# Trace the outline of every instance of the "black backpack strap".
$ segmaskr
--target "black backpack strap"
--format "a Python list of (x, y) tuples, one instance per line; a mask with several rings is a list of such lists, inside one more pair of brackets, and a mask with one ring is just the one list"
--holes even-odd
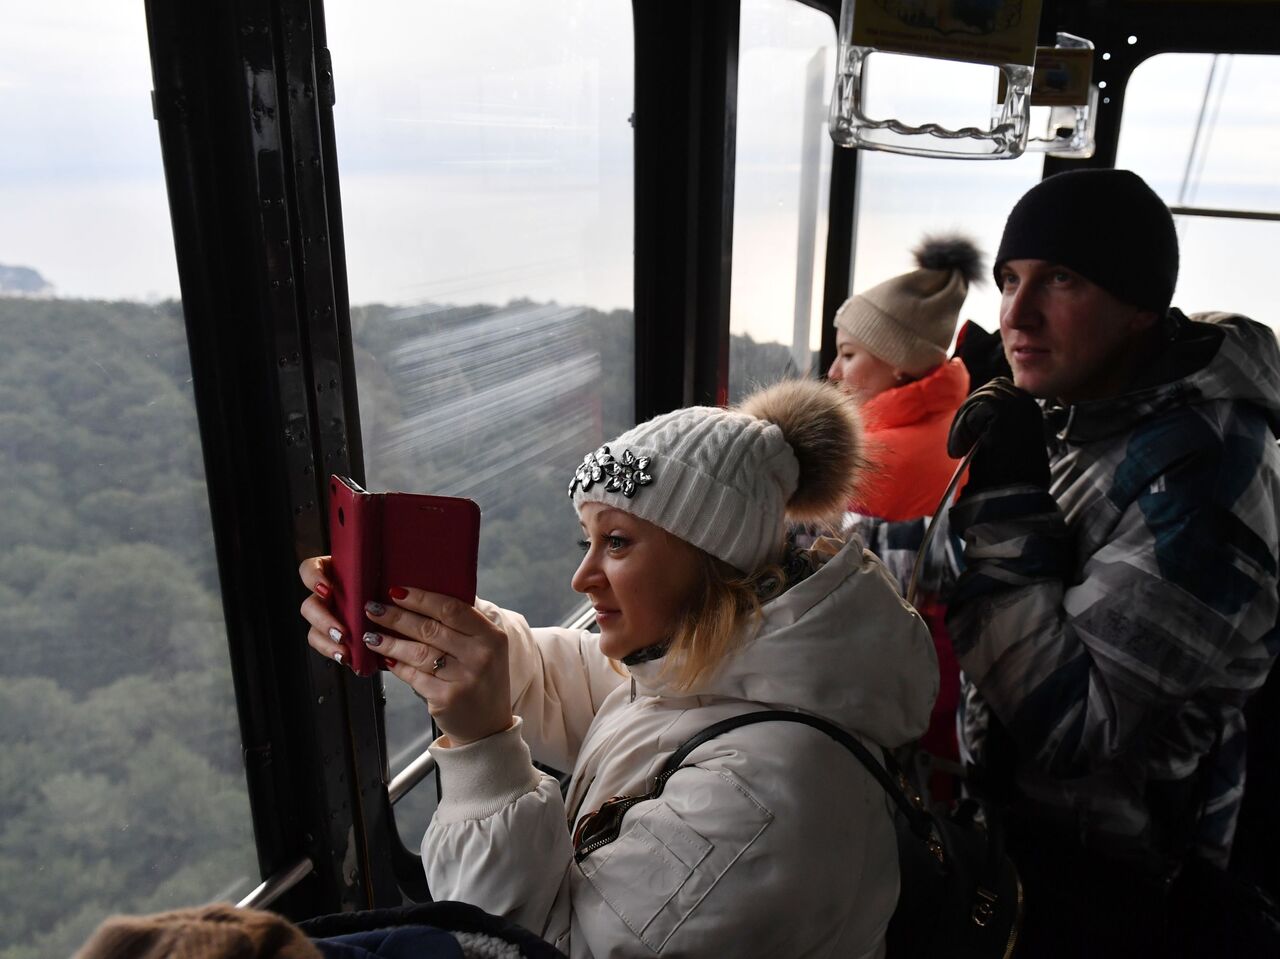
[(827, 720), (810, 714), (779, 710), (763, 710), (732, 717), (713, 724), (687, 740), (670, 755), (658, 773), (656, 787), (650, 797), (659, 796), (667, 779), (675, 773), (693, 750), (728, 731), (756, 723), (783, 721), (806, 725), (825, 733), (853, 754), (879, 783), (910, 824), (912, 830), (920, 839), (928, 841), (933, 833), (932, 820), (929, 814), (909, 798), (904, 789), (905, 778), (896, 764), (888, 754), (884, 753), (884, 764), (877, 761), (866, 747), (843, 729)]

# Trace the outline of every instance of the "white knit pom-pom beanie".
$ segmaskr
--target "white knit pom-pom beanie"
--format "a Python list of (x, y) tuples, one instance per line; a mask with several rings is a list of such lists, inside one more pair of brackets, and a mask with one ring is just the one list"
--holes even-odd
[(848, 500), (862, 464), (859, 422), (853, 406), (830, 384), (799, 380), (781, 383), (748, 397), (738, 408), (690, 407), (664, 414), (635, 427), (585, 457), (570, 480), (569, 493), (577, 509), (587, 502), (602, 502), (646, 520), (748, 574), (779, 558), (783, 543), (786, 518), (808, 520), (839, 511)]

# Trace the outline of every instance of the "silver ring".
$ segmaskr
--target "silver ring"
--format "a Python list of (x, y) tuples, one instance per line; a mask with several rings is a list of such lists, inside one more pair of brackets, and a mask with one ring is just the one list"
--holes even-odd
[(435, 675), (438, 670), (444, 666), (447, 654), (442, 654), (436, 658), (432, 664), (430, 671), (431, 675)]

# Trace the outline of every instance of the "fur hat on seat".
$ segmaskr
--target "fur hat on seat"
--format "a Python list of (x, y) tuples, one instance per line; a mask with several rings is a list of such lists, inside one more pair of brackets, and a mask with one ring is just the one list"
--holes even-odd
[(72, 959), (322, 959), (321, 954), (301, 930), (284, 918), (269, 912), (238, 908), (222, 903), (143, 916), (113, 916), (104, 921)]
[(841, 511), (852, 496), (863, 466), (860, 423), (852, 404), (832, 385), (805, 380), (785, 381), (747, 397), (737, 408), (693, 407), (676, 410), (642, 423), (586, 456), (572, 477), (568, 491), (577, 509), (589, 502), (602, 502), (650, 522), (747, 574), (777, 559), (782, 550), (785, 519), (808, 522), (824, 520)]
[(861, 343), (865, 349), (895, 369), (914, 377), (920, 377), (945, 362), (962, 306), (971, 284), (981, 281), (983, 270), (981, 253), (974, 243), (964, 236), (926, 237), (914, 253), (919, 269), (890, 279), (846, 301), (835, 314), (834, 325)]

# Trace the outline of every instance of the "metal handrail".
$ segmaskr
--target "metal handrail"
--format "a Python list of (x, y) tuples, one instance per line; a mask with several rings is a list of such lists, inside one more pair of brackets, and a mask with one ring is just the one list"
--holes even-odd
[[(238, 902), (239, 908), (265, 908), (308, 876), (315, 868), (309, 857), (304, 857), (283, 870), (275, 873)], [(396, 775), (388, 786), (389, 801), (394, 805), (433, 771), (438, 767), (428, 748)], [(588, 603), (584, 603), (563, 626), (570, 629), (586, 629), (594, 618), (594, 608)]]
[(286, 892), (294, 887), (314, 870), (314, 865), (309, 857), (304, 857), (282, 871), (278, 872), (264, 881), (237, 904), (241, 908), (265, 908)]
[(593, 623), (595, 616), (595, 611), (589, 600), (583, 602), (579, 609), (572, 615), (570, 619), (563, 624), (563, 628), (572, 629), (587, 629)]
[(1280, 221), (1280, 213), (1257, 211), (1252, 211), (1176, 205), (1170, 207), (1171, 214), (1177, 215), (1262, 221)]
[(392, 780), (388, 787), (389, 801), (394, 805), (407, 793), (436, 769), (437, 764), (429, 749), (426, 749), (399, 773)]
[(956, 467), (954, 472), (923, 535), (922, 541), (917, 551), (905, 597), (908, 604), (914, 607), (916, 603), (919, 580), (930, 544), (943, 513), (950, 506), (957, 487), (986, 434), (985, 433), (974, 443)]

